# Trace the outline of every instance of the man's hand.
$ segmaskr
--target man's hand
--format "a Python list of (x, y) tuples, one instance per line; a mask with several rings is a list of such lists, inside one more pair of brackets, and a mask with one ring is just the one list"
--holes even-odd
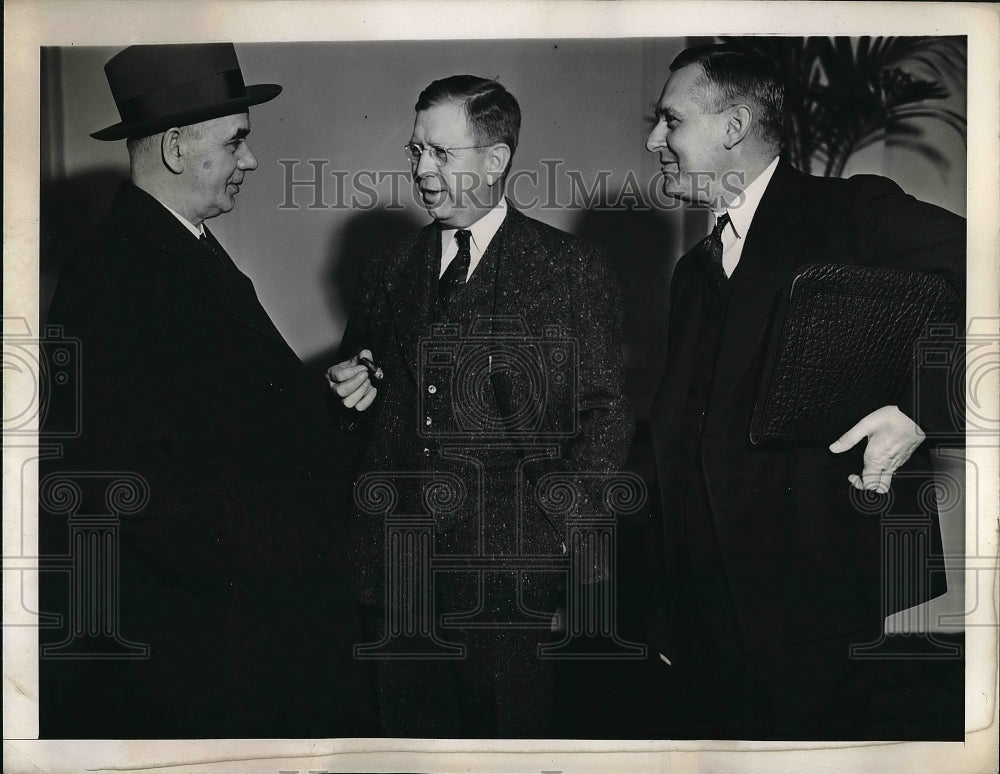
[(850, 483), (858, 490), (873, 490), (882, 494), (888, 492), (893, 474), (904, 464), (926, 437), (920, 427), (895, 406), (884, 406), (863, 418), (829, 447), (831, 452), (839, 454), (853, 447), (863, 438), (868, 437), (868, 442), (864, 454), (864, 466), (861, 476), (854, 474), (849, 476)]
[(365, 348), (349, 360), (341, 362), (329, 368), (326, 374), (329, 385), (337, 394), (346, 408), (353, 408), (359, 411), (364, 411), (371, 406), (377, 396), (378, 390), (371, 382), (368, 367), (360, 362), (362, 357), (372, 360), (372, 353)]

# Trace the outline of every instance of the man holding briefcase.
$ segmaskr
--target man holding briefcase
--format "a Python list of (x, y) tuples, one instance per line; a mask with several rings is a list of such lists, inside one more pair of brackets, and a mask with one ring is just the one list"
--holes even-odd
[[(850, 658), (850, 647), (880, 640), (886, 616), (944, 593), (944, 575), (928, 573), (928, 557), (942, 553), (936, 508), (918, 497), (932, 479), (925, 433), (945, 433), (949, 427), (926, 424), (948, 413), (944, 394), (921, 382), (916, 405), (885, 405), (848, 428), (832, 429), (824, 445), (752, 446), (747, 434), (759, 390), (773, 309), (799, 267), (814, 263), (883, 267), (939, 273), (963, 296), (965, 285), (965, 220), (906, 195), (892, 181), (870, 175), (844, 180), (809, 177), (779, 161), (784, 93), (772, 63), (723, 45), (687, 49), (676, 58), (657, 106), (657, 119), (646, 148), (660, 157), (666, 194), (713, 209), (713, 233), (680, 260), (673, 275), (666, 368), (650, 416), (664, 511), (675, 640), (666, 649), (673, 668), (690, 680), (691, 697), (681, 705), (702, 708), (694, 722), (705, 736), (756, 738), (853, 738), (866, 734), (877, 700), (872, 663)], [(887, 603), (882, 556), (882, 514), (890, 499), (893, 513), (919, 514), (925, 521), (930, 545), (916, 543), (906, 557), (928, 582), (896, 590)]]

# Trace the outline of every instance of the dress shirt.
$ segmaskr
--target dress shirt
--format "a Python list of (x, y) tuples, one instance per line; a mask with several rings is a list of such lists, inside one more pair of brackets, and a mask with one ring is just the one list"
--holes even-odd
[[(466, 228), (471, 232), (470, 247), (470, 265), (466, 280), (470, 278), (475, 270), (493, 238), (502, 224), (507, 212), (507, 203), (505, 198), (501, 198), (499, 203), (476, 222)], [(457, 255), (458, 246), (454, 236), (459, 229), (443, 229), (441, 238), (442, 252), (439, 277), (443, 275), (448, 266)]]
[[(776, 156), (772, 161), (726, 208), (730, 218), (730, 225), (722, 231), (723, 252), (722, 265), (727, 277), (731, 277), (739, 262), (743, 249), (745, 238), (764, 192), (778, 165), (778, 160)], [(713, 229), (723, 211), (713, 212)]]

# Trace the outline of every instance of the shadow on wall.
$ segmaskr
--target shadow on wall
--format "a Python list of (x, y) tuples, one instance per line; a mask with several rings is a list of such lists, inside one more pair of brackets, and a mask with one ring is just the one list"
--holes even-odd
[(73, 253), (78, 243), (105, 215), (121, 183), (128, 178), (127, 168), (107, 167), (43, 183), (40, 190), (39, 232), (39, 319), (42, 324), (46, 320), (61, 268)]
[[(328, 246), (326, 266), (322, 276), (324, 295), (328, 306), (333, 316), (346, 322), (354, 306), (365, 262), (397, 241), (416, 232), (423, 224), (411, 214), (382, 210), (372, 210), (359, 213), (351, 217), (344, 228), (336, 231), (331, 235)], [(317, 377), (323, 377), (327, 368), (339, 361), (338, 353), (339, 342), (305, 361), (308, 372)]]

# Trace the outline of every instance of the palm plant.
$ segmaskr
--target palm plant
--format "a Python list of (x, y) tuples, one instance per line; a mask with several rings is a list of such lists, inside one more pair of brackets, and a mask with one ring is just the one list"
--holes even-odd
[(776, 63), (785, 79), (786, 103), (784, 160), (809, 173), (815, 161), (826, 176), (840, 176), (852, 154), (878, 142), (910, 148), (944, 169), (948, 162), (937, 149), (922, 140), (923, 130), (913, 119), (928, 118), (945, 122), (966, 138), (966, 117), (935, 103), (950, 97), (947, 79), (964, 79), (966, 60), (964, 39), (936, 37), (862, 37), (855, 40), (844, 37), (744, 37), (722, 39), (729, 43), (767, 56)]

